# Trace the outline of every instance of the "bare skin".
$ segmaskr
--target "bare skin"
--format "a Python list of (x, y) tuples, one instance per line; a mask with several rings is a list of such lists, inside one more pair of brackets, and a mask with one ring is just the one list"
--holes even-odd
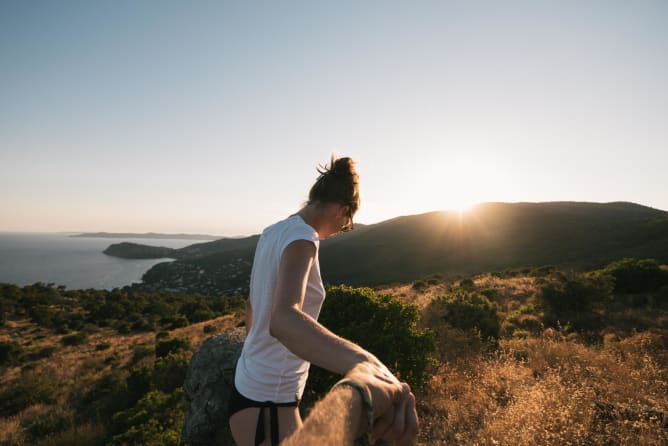
[[(271, 334), (296, 355), (327, 370), (342, 375), (350, 371), (358, 364), (366, 363), (374, 367), (375, 373), (382, 375), (389, 382), (398, 385), (398, 381), (376, 357), (359, 346), (334, 334), (310, 316), (302, 311), (302, 307), (310, 269), (316, 259), (316, 248), (313, 243), (305, 240), (297, 240), (286, 247), (281, 258), (277, 282), (273, 295), (273, 304), (269, 330)], [(319, 205), (313, 204), (305, 207), (297, 213), (304, 221), (315, 229), (321, 239), (339, 233), (342, 227), (350, 222), (348, 207), (336, 204)], [(249, 408), (238, 412), (230, 418), (230, 426), (237, 446), (253, 446), (257, 421), (260, 408)], [(397, 437), (392, 428), (398, 426), (408, 426), (407, 420), (410, 416), (406, 404), (404, 404), (378, 420), (378, 427), (374, 426), (374, 435), (378, 438)], [(297, 408), (279, 408), (279, 438), (282, 440), (300, 428), (302, 424), (300, 416)], [(248, 303), (247, 320), (247, 331), (252, 324), (252, 309)], [(264, 419), (268, 423), (269, 416), (267, 412)], [(265, 443), (270, 444), (268, 438)]]
[[(283, 442), (281, 446), (292, 446), (314, 444), (321, 446), (329, 446), (352, 445), (354, 440), (366, 431), (368, 424), (361, 397), (358, 391), (349, 387), (341, 386), (334, 389), (314, 406), (305, 422), (304, 426)], [(383, 373), (366, 364), (360, 364), (347, 373), (345, 377), (358, 382), (370, 390), (372, 396), (375, 427), (383, 417), (403, 420), (405, 424), (397, 423), (381, 438), (397, 446), (411, 446), (415, 441), (418, 429), (417, 414), (415, 410), (415, 398), (406, 384), (397, 384), (386, 379)], [(404, 412), (403, 417), (397, 417), (393, 414), (398, 410)]]

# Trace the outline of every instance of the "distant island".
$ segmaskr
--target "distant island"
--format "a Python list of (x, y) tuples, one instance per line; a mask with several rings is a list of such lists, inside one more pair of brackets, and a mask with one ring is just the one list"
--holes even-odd
[(70, 237), (95, 238), (129, 238), (152, 239), (171, 239), (194, 240), (217, 240), (224, 237), (204, 234), (168, 234), (148, 232), (149, 233), (119, 233), (97, 232), (95, 233), (84, 233), (71, 235)]

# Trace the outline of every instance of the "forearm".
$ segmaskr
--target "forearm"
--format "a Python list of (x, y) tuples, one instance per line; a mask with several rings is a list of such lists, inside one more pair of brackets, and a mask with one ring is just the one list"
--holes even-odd
[(283, 442), (280, 446), (293, 446), (309, 444), (317, 444), (321, 446), (329, 446), (352, 445), (353, 441), (363, 430), (366, 425), (366, 416), (363, 412), (363, 404), (359, 392), (350, 387), (342, 386), (334, 389), (315, 405), (304, 422), (303, 427)]
[(246, 335), (248, 335), (252, 327), (253, 319), (253, 312), (252, 307), (250, 303), (250, 299), (246, 300), (245, 322), (245, 327)]
[(275, 314), (272, 320), (270, 330), (271, 334), (296, 355), (320, 367), (335, 373), (344, 374), (357, 364), (366, 361), (377, 361), (375, 357), (356, 344), (340, 337), (330, 331), (308, 315), (296, 308), (290, 308)]

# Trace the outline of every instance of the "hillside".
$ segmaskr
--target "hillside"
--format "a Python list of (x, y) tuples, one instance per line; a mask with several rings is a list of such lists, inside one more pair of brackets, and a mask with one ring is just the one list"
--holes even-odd
[[(417, 445), (476, 444), (549, 445), (594, 444), (667, 444), (668, 429), (668, 268), (651, 263), (618, 262), (601, 271), (573, 274), (551, 268), (535, 269), (529, 274), (516, 272), (479, 274), (462, 280), (437, 278), (375, 290), (347, 288), (366, 309), (368, 295), (384, 296), (388, 306), (375, 305), (373, 316), (386, 315), (389, 308), (400, 308), (403, 319), (415, 314), (418, 328), (434, 334), (431, 366), (424, 371), (427, 381), (424, 387), (415, 386), (421, 429)], [(40, 284), (23, 287), (0, 283), (0, 444), (10, 446), (117, 446), (133, 444), (179, 446), (184, 414), (182, 385), (191, 356), (206, 338), (241, 325), (244, 305), (238, 298), (120, 290), (73, 290)], [(400, 353), (397, 362), (388, 361), (391, 368), (423, 359), (407, 355), (417, 350), (388, 341), (395, 330), (380, 329), (364, 334), (370, 323), (369, 313), (356, 311), (326, 325), (367, 347), (384, 362)], [(340, 314), (341, 296), (325, 300), (321, 319)], [(589, 301), (589, 308), (569, 312), (569, 290), (580, 289), (577, 301)], [(644, 292), (629, 292), (619, 279), (631, 275), (625, 286), (646, 285), (649, 270), (657, 280)], [(312, 367), (307, 389), (317, 387), (318, 368)], [(492, 338), (481, 338), (484, 320), (491, 320)], [(556, 292), (560, 299), (556, 304), (548, 298)], [(389, 319), (370, 317), (383, 325)], [(415, 313), (406, 303), (415, 304)]]
[(566, 266), (579, 269), (594, 268), (620, 257), (651, 257), (668, 262), (668, 213), (630, 203), (593, 203), (553, 202), (549, 203), (485, 203), (464, 214), (453, 212), (436, 212), (412, 216), (401, 217), (371, 226), (366, 230), (346, 238), (334, 239), (327, 245), (323, 244), (321, 259), (323, 273), (328, 281), (376, 285), (394, 280), (407, 281), (433, 273), (466, 274), (532, 265)]
[[(327, 283), (342, 283), (373, 286), (400, 281), (411, 281), (430, 274), (461, 275), (534, 265), (550, 265), (579, 269), (594, 268), (621, 257), (652, 258), (668, 263), (668, 212), (625, 202), (605, 203), (551, 202), (546, 203), (485, 203), (463, 214), (455, 212), (431, 212), (425, 214), (399, 217), (371, 225), (361, 226), (354, 231), (325, 240), (321, 244), (320, 258), (323, 280)], [(217, 240), (174, 250), (169, 256), (180, 260), (157, 265), (145, 274), (141, 287), (147, 289), (165, 289), (206, 293), (245, 292), (258, 235), (246, 238)]]

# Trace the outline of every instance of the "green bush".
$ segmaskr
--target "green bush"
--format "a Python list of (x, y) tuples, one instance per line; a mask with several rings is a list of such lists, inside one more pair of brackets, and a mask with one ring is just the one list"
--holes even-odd
[(133, 356), (131, 360), (131, 364), (135, 364), (145, 358), (153, 357), (155, 353), (155, 349), (153, 345), (147, 344), (140, 344), (135, 347), (133, 352)]
[(129, 405), (133, 405), (142, 397), (150, 391), (154, 389), (153, 383), (154, 379), (154, 369), (146, 365), (132, 369), (130, 373), (125, 380)]
[(18, 343), (11, 341), (0, 341), (0, 366), (8, 365), (17, 362), (22, 355), (23, 351), (22, 347)]
[(39, 439), (64, 430), (67, 426), (67, 420), (62, 415), (54, 414), (48, 414), (43, 416), (27, 418), (21, 421), (21, 425), (32, 439)]
[(0, 416), (11, 416), (34, 404), (41, 403), (49, 404), (54, 402), (57, 388), (57, 383), (53, 380), (49, 374), (32, 372), (23, 373), (17, 380), (7, 386), (0, 394)]
[(600, 327), (600, 318), (593, 310), (595, 305), (609, 302), (614, 284), (610, 276), (606, 275), (579, 274), (573, 273), (557, 273), (544, 280), (533, 297), (534, 302), (544, 310), (544, 321), (549, 326), (568, 325), (577, 330), (594, 330)]
[(85, 344), (89, 338), (85, 333), (79, 332), (71, 335), (65, 336), (61, 339), (61, 343), (65, 346), (72, 346)]
[(37, 360), (51, 357), (57, 349), (55, 346), (45, 346), (25, 355), (24, 359), (27, 361), (37, 361)]
[(216, 331), (216, 327), (213, 325), (212, 325), (208, 324), (210, 325), (205, 325), (203, 328), (203, 333), (208, 334), (213, 333)]
[[(433, 361), (434, 342), (431, 331), (418, 329), (417, 324), (419, 317), (417, 307), (406, 303), (390, 295), (376, 295), (371, 288), (355, 288), (344, 286), (329, 287), (319, 320), (322, 324), (335, 333), (358, 344), (375, 355), (403, 380), (415, 387), (421, 387), (429, 377), (429, 366)], [(313, 366), (310, 376), (308, 388), (321, 395), (325, 393), (337, 378)]]
[(486, 296), (478, 292), (458, 290), (436, 298), (430, 302), (427, 312), (432, 313), (441, 319), (444, 324), (466, 331), (477, 331), (482, 339), (486, 340), (490, 339), (494, 340), (498, 339), (500, 331), (500, 324), (497, 305), (489, 300)]
[(423, 280), (417, 280), (413, 282), (412, 287), (414, 289), (420, 291), (424, 289), (428, 286), (426, 282)]
[(103, 422), (107, 422), (113, 414), (129, 407), (134, 403), (128, 389), (126, 373), (115, 368), (113, 371), (105, 375), (100, 379), (94, 382), (93, 386), (79, 399), (75, 403), (78, 413), (86, 419), (97, 418)]
[(132, 445), (153, 446), (181, 446), (181, 430), (185, 417), (182, 401), (184, 396), (181, 388), (169, 394), (158, 391), (150, 392), (140, 399), (134, 407), (115, 414), (112, 421), (113, 440), (108, 444), (112, 446), (128, 446)]
[(188, 338), (177, 337), (169, 339), (156, 342), (155, 353), (157, 358), (166, 357), (168, 354), (184, 350), (188, 350), (190, 347), (190, 341)]
[(638, 293), (657, 290), (663, 286), (668, 284), (668, 271), (662, 270), (657, 262), (653, 259), (644, 259), (640, 260), (631, 258), (627, 258), (614, 262), (605, 267), (602, 271), (607, 274), (611, 275), (615, 279), (614, 292)]
[(156, 389), (169, 393), (179, 387), (183, 386), (190, 360), (190, 354), (186, 352), (181, 351), (176, 353), (170, 353), (164, 357), (157, 358), (154, 366), (153, 379)]

